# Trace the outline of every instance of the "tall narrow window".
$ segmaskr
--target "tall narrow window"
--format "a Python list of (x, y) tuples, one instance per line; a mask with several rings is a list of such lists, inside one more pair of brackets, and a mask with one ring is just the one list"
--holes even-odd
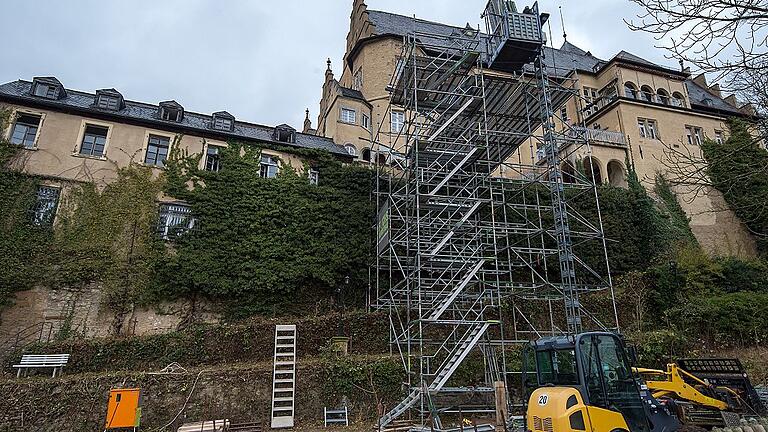
[(221, 167), (219, 152), (219, 148), (214, 146), (208, 146), (206, 153), (205, 166), (205, 170), (212, 172), (216, 172), (220, 171)]
[(638, 118), (638, 125), (640, 137), (644, 138), (653, 139), (659, 139), (659, 135), (658, 128), (656, 120), (640, 118)]
[(719, 130), (716, 130), (715, 133), (715, 140), (717, 144), (723, 144), (724, 142), (723, 132)]
[(79, 153), (86, 156), (103, 157), (108, 133), (109, 128), (105, 127), (87, 124), (85, 130)]
[(371, 125), (369, 116), (365, 114), (362, 114), (361, 121), (361, 126), (367, 130), (370, 130)]
[(308, 177), (309, 175), (309, 181), (310, 185), (318, 185), (319, 183), (319, 171), (318, 171), (314, 169), (310, 169), (309, 172)]
[(691, 126), (686, 126), (686, 136), (688, 145), (693, 145), (700, 146), (702, 143), (702, 138), (703, 136), (701, 127)]
[(51, 226), (54, 220), (58, 203), (60, 192), (58, 188), (46, 186), (39, 186), (37, 192), (35, 203), (32, 212), (32, 223), (37, 226)]
[(276, 177), (279, 169), (279, 165), (277, 160), (274, 156), (262, 155), (261, 158), (260, 170), (260, 174), (262, 178), (272, 178)]
[(362, 89), (363, 83), (363, 75), (362, 68), (359, 68), (355, 74), (353, 80), (353, 89), (356, 90), (360, 91)]
[(356, 111), (352, 109), (344, 108), (342, 108), (341, 111), (340, 120), (345, 123), (355, 124), (356, 122)]
[(12, 144), (22, 146), (29, 149), (34, 148), (39, 127), (41, 120), (41, 116), (26, 114), (20, 114), (17, 118), (13, 128), (10, 140)]
[(391, 111), (391, 133), (399, 133), (403, 130), (405, 122), (405, 113), (401, 111)]
[(597, 111), (598, 91), (597, 89), (589, 87), (583, 87), (584, 101), (584, 111), (585, 115), (589, 116)]
[(144, 163), (151, 166), (164, 167), (164, 164), (167, 158), (170, 145), (170, 139), (166, 137), (150, 135), (148, 141), (146, 154)]
[(196, 221), (192, 214), (191, 207), (183, 204), (175, 203), (177, 204), (161, 204), (159, 210), (159, 214), (158, 235), (165, 240), (171, 240), (178, 237), (194, 228)]

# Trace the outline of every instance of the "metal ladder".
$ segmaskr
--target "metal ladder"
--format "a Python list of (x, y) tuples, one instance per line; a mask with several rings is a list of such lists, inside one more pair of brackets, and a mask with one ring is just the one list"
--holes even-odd
[(275, 325), (275, 342), (272, 397), (271, 416), (271, 428), (290, 428), (294, 427), (295, 379), (296, 353), (296, 342), (297, 334), (295, 325)]

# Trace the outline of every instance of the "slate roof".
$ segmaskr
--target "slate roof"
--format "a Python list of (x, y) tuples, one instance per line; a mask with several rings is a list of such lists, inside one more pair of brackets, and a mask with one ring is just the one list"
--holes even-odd
[(360, 91), (341, 86), (340, 85), (341, 95), (344, 97), (361, 100), (362, 101), (366, 101), (365, 97), (364, 96)]
[[(711, 94), (708, 90), (698, 85), (692, 80), (686, 80), (685, 83), (690, 100), (690, 104), (698, 109), (718, 111), (739, 115), (745, 115), (738, 108), (731, 105), (715, 95)], [(711, 105), (706, 105), (705, 99), (711, 99)]]
[[(626, 51), (622, 50), (609, 61), (601, 60), (590, 53), (566, 41), (560, 49), (545, 46), (545, 62), (550, 72), (561, 76), (573, 70), (595, 73), (602, 67), (615, 60), (630, 62), (647, 66), (653, 68), (681, 74), (681, 72), (649, 61)], [(459, 34), (466, 28), (374, 10), (368, 10), (368, 15), (371, 22), (375, 26), (373, 36), (379, 36), (392, 35), (401, 37), (412, 32), (428, 33), (448, 37)], [(734, 114), (743, 114), (739, 110), (695, 83), (688, 78), (685, 82), (690, 98), (691, 104), (697, 108)], [(488, 57), (487, 34), (480, 33), (481, 42), (479, 48), (484, 60)], [(425, 42), (449, 48), (442, 39), (427, 39)], [(706, 106), (703, 99), (712, 99), (712, 106)], [(525, 69), (532, 70), (529, 66)]]
[[(412, 32), (427, 33), (447, 37), (463, 34), (467, 28), (455, 26), (409, 17), (381, 11), (369, 10), (368, 15), (371, 22), (375, 26), (373, 36), (379, 36), (392, 35), (402, 37)], [(560, 49), (545, 47), (545, 63), (549, 68), (549, 72), (559, 75), (563, 75), (574, 69), (582, 71), (594, 72), (596, 68), (605, 62), (573, 45), (568, 43)], [(487, 34), (480, 32), (481, 43), (478, 47), (484, 60), (487, 60), (488, 53)], [(423, 38), (426, 43), (451, 48), (445, 44), (445, 39)]]
[[(239, 121), (235, 121), (232, 132), (219, 131), (211, 129), (212, 116), (186, 111), (181, 122), (167, 121), (160, 119), (158, 115), (159, 105), (125, 100), (125, 107), (119, 111), (104, 110), (94, 106), (95, 94), (67, 89), (66, 96), (58, 100), (53, 100), (30, 95), (32, 82), (23, 80), (18, 80), (0, 85), (0, 99), (15, 103), (45, 106), (54, 109), (69, 111), (73, 110), (86, 115), (90, 114), (108, 117), (116, 120), (137, 121), (150, 124), (159, 129), (174, 131), (198, 132), (206, 136), (212, 135), (226, 139), (240, 139), (250, 141), (273, 142), (273, 127)], [(296, 142), (292, 144), (279, 142), (279, 144), (311, 149), (325, 150), (337, 156), (349, 158), (349, 154), (342, 147), (335, 144), (331, 139), (314, 135), (296, 133)]]

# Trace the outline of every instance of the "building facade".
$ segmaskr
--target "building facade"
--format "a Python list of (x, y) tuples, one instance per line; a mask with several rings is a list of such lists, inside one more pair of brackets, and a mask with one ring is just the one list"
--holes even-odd
[[(38, 192), (38, 202), (35, 212), (36, 223), (49, 223), (53, 221), (60, 198), (67, 193), (70, 185), (82, 182), (92, 182), (101, 187), (116, 179), (118, 168), (134, 163), (149, 167), (158, 175), (163, 169), (166, 158), (175, 147), (190, 153), (202, 155), (199, 168), (215, 172), (221, 168), (218, 152), (232, 140), (263, 146), (261, 176), (274, 178), (280, 169), (289, 168), (302, 172), (307, 162), (289, 150), (272, 150), (268, 146), (290, 149), (308, 149), (326, 151), (345, 162), (351, 160), (349, 153), (329, 139), (312, 134), (300, 133), (288, 125), (272, 127), (241, 121), (225, 111), (206, 115), (186, 111), (176, 100), (150, 104), (126, 100), (116, 89), (105, 89), (90, 93), (67, 89), (55, 77), (38, 77), (30, 81), (20, 80), (0, 85), (0, 109), (9, 116), (1, 136), (20, 148), (20, 153), (14, 162), (20, 170), (43, 179)], [(160, 221), (167, 224), (189, 211), (184, 204), (160, 197), (162, 211), (169, 213)], [(308, 181), (317, 182), (320, 174), (316, 172), (307, 173)]]
[[(657, 173), (673, 179), (676, 154), (700, 156), (700, 144), (706, 139), (721, 141), (727, 138), (726, 120), (730, 117), (745, 117), (755, 114), (749, 105), (740, 105), (733, 96), (723, 97), (717, 85), (709, 86), (704, 75), (693, 77), (687, 69), (676, 69), (655, 64), (625, 51), (620, 52), (608, 60), (604, 60), (566, 41), (560, 49), (545, 47), (545, 59), (548, 69), (572, 77), (577, 95), (555, 110), (561, 130), (574, 131), (590, 143), (577, 152), (562, 148), (564, 178), (578, 170), (591, 176), (596, 182), (626, 187), (627, 162), (633, 164), (640, 179), (651, 190)], [(448, 25), (369, 9), (363, 0), (355, 0), (350, 19), (350, 27), (340, 77), (336, 78), (329, 59), (320, 104), (316, 134), (331, 138), (360, 162), (390, 164), (401, 155), (404, 144), (399, 134), (405, 122), (406, 113), (390, 106), (388, 89), (394, 73), (399, 69), (404, 37), (411, 31), (439, 35), (472, 35), (473, 28)], [(674, 189), (683, 208), (691, 219), (690, 224), (694, 234), (705, 249), (713, 253), (752, 256), (755, 252), (754, 241), (741, 222), (728, 207), (719, 191), (694, 185), (674, 184)], [(544, 155), (532, 141), (530, 146), (525, 145), (509, 159), (534, 166)], [(487, 37), (480, 33), (480, 46), (487, 48)], [(515, 175), (501, 171), (499, 175)]]

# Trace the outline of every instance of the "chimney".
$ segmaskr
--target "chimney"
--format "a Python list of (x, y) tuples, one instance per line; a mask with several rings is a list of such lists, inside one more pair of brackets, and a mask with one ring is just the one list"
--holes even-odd
[(310, 113), (310, 111), (307, 107), (306, 112), (306, 116), (304, 121), (303, 132), (303, 133), (307, 134), (311, 132), (312, 127), (312, 123), (309, 117)]
[(691, 72), (691, 71), (690, 67), (686, 66), (687, 67), (683, 68), (682, 72), (689, 76), (690, 76)]
[(710, 92), (718, 97), (722, 98), (721, 90), (718, 82), (717, 84), (713, 84), (709, 89)]
[(725, 102), (734, 107), (738, 107), (738, 103), (737, 99), (735, 95), (732, 94), (730, 95), (724, 99), (726, 101)]
[(706, 77), (704, 73), (702, 73), (693, 78), (694, 83), (695, 83), (704, 88), (708, 88)]

